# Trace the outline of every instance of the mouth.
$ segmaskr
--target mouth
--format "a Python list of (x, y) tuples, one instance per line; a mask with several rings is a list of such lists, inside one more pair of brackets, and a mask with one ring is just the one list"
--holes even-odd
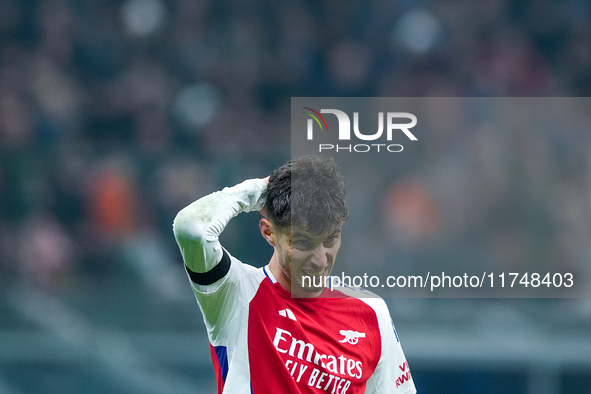
[(320, 271), (316, 271), (303, 269), (302, 270), (303, 275), (311, 277), (315, 277), (326, 276), (326, 270), (324, 269)]

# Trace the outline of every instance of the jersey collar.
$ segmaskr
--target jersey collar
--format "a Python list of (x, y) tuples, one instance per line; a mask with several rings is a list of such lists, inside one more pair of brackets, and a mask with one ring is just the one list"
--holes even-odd
[(272, 273), (270, 269), (270, 265), (268, 265), (263, 267), (263, 271), (267, 277), (273, 284), (277, 282), (277, 281)]

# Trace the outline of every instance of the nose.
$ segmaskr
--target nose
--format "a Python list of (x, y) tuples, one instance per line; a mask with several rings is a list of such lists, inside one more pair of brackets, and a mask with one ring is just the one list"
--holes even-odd
[(316, 267), (314, 268), (323, 269), (327, 266), (328, 262), (328, 253), (326, 248), (321, 244), (312, 250), (312, 255), (310, 262)]

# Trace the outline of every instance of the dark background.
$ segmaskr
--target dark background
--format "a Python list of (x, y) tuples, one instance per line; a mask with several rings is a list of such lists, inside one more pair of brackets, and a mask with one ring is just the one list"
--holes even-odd
[[(170, 227), (177, 211), (198, 197), (250, 177), (262, 177), (290, 157), (290, 97), (330, 96), (522, 96), (589, 96), (591, 92), (591, 4), (586, 0), (298, 1), (294, 2), (186, 0), (0, 0), (0, 393), (215, 393), (206, 335)], [(442, 196), (425, 187), (424, 179), (400, 170), (392, 184), (392, 200), (414, 212), (401, 226), (415, 235), (439, 237), (450, 229), (428, 227), (434, 211), (448, 213), (446, 200), (467, 215), (456, 222), (455, 243), (440, 247), (493, 255), (510, 268), (530, 256), (540, 238), (550, 245), (543, 259), (565, 265), (591, 263), (591, 147), (588, 130), (573, 132), (557, 127), (543, 139), (521, 138), (519, 129), (497, 134), (480, 130), (471, 144), (458, 146), (473, 151), (488, 181), (463, 177), (464, 163), (453, 162), (459, 137), (452, 128), (442, 129), (432, 151), (420, 153), (426, 167), (439, 167)], [(591, 393), (591, 304), (588, 299), (388, 299), (419, 393), (522, 393), (526, 394)], [(223, 234), (222, 243), (243, 260), (258, 266), (266, 264), (271, 251), (258, 234), (256, 213), (236, 219)], [(479, 205), (467, 207), (455, 182), (459, 181), (475, 195)], [(407, 239), (400, 244), (408, 257), (422, 253), (418, 245)], [(438, 254), (420, 256), (437, 265)], [(481, 225), (496, 217), (495, 226)], [(511, 160), (528, 154), (529, 160)]]

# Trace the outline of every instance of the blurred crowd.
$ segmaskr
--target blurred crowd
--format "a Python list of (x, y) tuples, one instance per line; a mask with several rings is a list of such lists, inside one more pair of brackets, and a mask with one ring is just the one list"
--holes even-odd
[[(414, 112), (421, 121), (419, 141), (405, 144), (405, 150), (399, 154), (349, 154), (346, 163), (352, 214), (350, 224), (352, 234), (343, 247), (350, 264), (346, 271), (367, 272), (368, 266), (357, 261), (374, 262), (378, 275), (412, 275), (445, 272), (449, 275), (511, 272), (547, 274), (571, 272), (586, 298), (591, 276), (591, 157), (591, 99), (575, 97), (481, 97), (477, 98), (421, 98), (422, 112)], [(525, 289), (524, 294), (532, 295), (531, 289)], [(496, 296), (506, 294), (497, 290)]]
[[(1, 0), (0, 5), (0, 284), (20, 277), (46, 290), (58, 290), (85, 276), (96, 278), (129, 272), (174, 298), (174, 279), (180, 259), (170, 228), (176, 212), (195, 198), (248, 177), (261, 177), (289, 158), (290, 97), (319, 96), (589, 96), (591, 92), (591, 3), (585, 0), (413, 0), (342, 0), (283, 2), (245, 0)], [(492, 254), (509, 265), (523, 258), (520, 253), (579, 264), (591, 260), (588, 242), (591, 232), (591, 153), (588, 129), (569, 132), (558, 127), (537, 141), (534, 129), (524, 137), (509, 130), (496, 134), (483, 129), (465, 138), (452, 127), (433, 133), (434, 142), (416, 158), (422, 169), (414, 174), (400, 174), (387, 185), (368, 185), (386, 194), (382, 207), (394, 220), (383, 224), (387, 234), (400, 234), (399, 248), (435, 263), (443, 249), (465, 250), (447, 255), (468, 260)], [(437, 235), (453, 236), (451, 240), (426, 252), (420, 250), (420, 242)], [(547, 242), (554, 243), (549, 257), (535, 254)], [(371, 238), (364, 241), (392, 245), (392, 239)], [(246, 246), (252, 233), (233, 235)], [(458, 160), (457, 149), (469, 150), (468, 160)], [(523, 161), (497, 159), (513, 155), (530, 157)], [(471, 199), (466, 205), (457, 191), (467, 191)], [(495, 217), (498, 225), (486, 226)]]

